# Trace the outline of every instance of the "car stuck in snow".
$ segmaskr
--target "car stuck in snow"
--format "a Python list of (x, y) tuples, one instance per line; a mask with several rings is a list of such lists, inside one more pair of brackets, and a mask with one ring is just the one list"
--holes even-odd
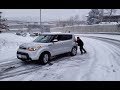
[(60, 34), (56, 33), (57, 34), (53, 33), (42, 33), (44, 34), (40, 34), (33, 42), (29, 43), (25, 43), (19, 46), (19, 49), (17, 51), (17, 58), (22, 60), (23, 61), (39, 60), (40, 62), (40, 63), (44, 64), (48, 63), (48, 62), (52, 56), (55, 56), (61, 54), (70, 52), (69, 53), (73, 56), (75, 56), (77, 53), (77, 45), (75, 41), (75, 36), (73, 34), (67, 33), (69, 34), (65, 33), (58, 33)]

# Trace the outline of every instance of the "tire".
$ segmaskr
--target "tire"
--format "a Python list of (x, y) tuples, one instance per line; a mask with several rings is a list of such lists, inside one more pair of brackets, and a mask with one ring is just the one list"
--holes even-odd
[(73, 47), (70, 53), (71, 56), (75, 56), (77, 53), (77, 47)]
[(39, 59), (40, 64), (44, 64), (43, 65), (47, 64), (50, 59), (50, 54), (48, 53), (42, 53)]

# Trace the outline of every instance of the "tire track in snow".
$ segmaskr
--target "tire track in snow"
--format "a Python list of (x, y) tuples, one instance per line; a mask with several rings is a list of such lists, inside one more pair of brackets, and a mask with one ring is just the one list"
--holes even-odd
[[(23, 62), (21, 61), (22, 62), (14, 61), (9, 63), (1, 64), (0, 67), (1, 68), (0, 75), (0, 79), (2, 79), (16, 76), (24, 74), (31, 73), (33, 72), (41, 69), (43, 70), (45, 70), (41, 68), (48, 66), (46, 67), (48, 67), (55, 63), (57, 63), (66, 59), (70, 58), (72, 57), (67, 55), (69, 54), (63, 54), (65, 55), (61, 57), (61, 56), (54, 57), (51, 62), (46, 65), (41, 65), (37, 63), (31, 63), (33, 62), (29, 63), (31, 64)], [(66, 56), (68, 57), (65, 57)], [(51, 63), (53, 64), (50, 64)]]
[[(120, 57), (120, 54), (117, 52), (117, 54), (116, 54), (116, 51), (118, 51), (119, 50), (120, 53), (120, 49), (118, 49), (118, 48), (120, 48), (119, 46), (120, 46), (120, 43), (119, 43), (120, 41), (117, 40), (113, 41), (113, 39), (112, 40), (107, 38), (101, 38), (99, 37), (99, 38), (95, 38), (95, 37), (94, 38), (92, 37), (93, 39), (96, 39), (101, 41), (104, 42), (104, 45), (102, 45), (104, 47), (104, 50), (106, 48), (106, 50), (109, 50), (110, 53), (112, 54), (110, 56), (107, 57), (112, 58), (112, 59), (109, 59), (109, 66), (108, 65), (105, 65), (105, 66), (101, 66), (103, 68), (104, 67), (104, 70), (106, 68), (106, 70), (109, 72), (110, 75), (107, 74), (107, 73), (103, 74), (106, 75), (104, 76), (105, 79), (105, 76), (106, 76), (106, 79), (105, 80), (107, 80), (108, 77), (107, 76), (110, 76), (111, 75), (111, 76), (114, 76), (114, 77), (110, 77), (114, 79), (108, 79), (108, 80), (117, 80), (115, 76), (119, 75), (120, 73), (115, 74), (116, 70), (118, 71), (120, 67), (120, 65), (119, 64), (120, 62), (118, 61), (118, 58), (116, 59), (115, 57)], [(115, 46), (118, 50), (115, 50)], [(110, 47), (112, 47), (111, 49)], [(118, 78), (120, 80), (120, 78)], [(108, 47), (105, 46), (108, 46)], [(99, 67), (98, 70), (99, 70)], [(94, 72), (94, 69), (93, 69)], [(105, 43), (107, 43), (105, 44)], [(115, 61), (117, 61), (115, 62)], [(110, 72), (112, 72), (110, 73)], [(89, 38), (90, 38), (90, 37)], [(113, 47), (114, 46), (114, 47)], [(109, 47), (109, 48), (108, 47)], [(108, 59), (107, 59), (108, 60)], [(119, 63), (118, 62), (119, 62)], [(104, 73), (104, 72), (103, 72)], [(101, 74), (102, 74), (102, 73)]]
[[(116, 57), (114, 54), (117, 54), (117, 56), (119, 56), (120, 57), (120, 50), (118, 48), (120, 48), (120, 40), (115, 40), (116, 39), (104, 38), (104, 37), (97, 37), (97, 40), (99, 40), (109, 44), (107, 44), (108, 46), (113, 47), (111, 48), (112, 50), (111, 53), (113, 53), (112, 55), (115, 57)], [(93, 36), (92, 37), (90, 36), (90, 38), (96, 39), (95, 36)], [(120, 66), (120, 62), (118, 62), (118, 60), (117, 60), (117, 63), (119, 63)], [(115, 47), (118, 47), (118, 48), (115, 48)], [(113, 50), (112, 48), (114, 48)], [(112, 51), (114, 51), (114, 53)], [(115, 59), (116, 60), (116, 59)]]
[(92, 44), (90, 42), (89, 44), (92, 48), (92, 55), (90, 51), (90, 56), (91, 62), (89, 59), (90, 63), (89, 61), (89, 67), (86, 73), (84, 74), (83, 75), (81, 78), (78, 79), (84, 81), (89, 81), (90, 79), (90, 75), (93, 71), (93, 70), (95, 67), (97, 60), (96, 54), (96, 50)]

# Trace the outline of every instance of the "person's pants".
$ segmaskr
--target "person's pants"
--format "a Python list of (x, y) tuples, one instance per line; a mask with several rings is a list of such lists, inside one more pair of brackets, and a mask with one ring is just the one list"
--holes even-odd
[(83, 50), (85, 54), (86, 52), (86, 50), (82, 47), (84, 46), (80, 46), (81, 55), (82, 53), (83, 55)]

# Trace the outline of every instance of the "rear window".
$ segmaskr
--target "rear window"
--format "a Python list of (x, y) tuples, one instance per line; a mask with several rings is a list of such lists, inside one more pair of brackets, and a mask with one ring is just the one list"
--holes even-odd
[(72, 39), (72, 35), (58, 35), (58, 39), (59, 41), (68, 40)]

